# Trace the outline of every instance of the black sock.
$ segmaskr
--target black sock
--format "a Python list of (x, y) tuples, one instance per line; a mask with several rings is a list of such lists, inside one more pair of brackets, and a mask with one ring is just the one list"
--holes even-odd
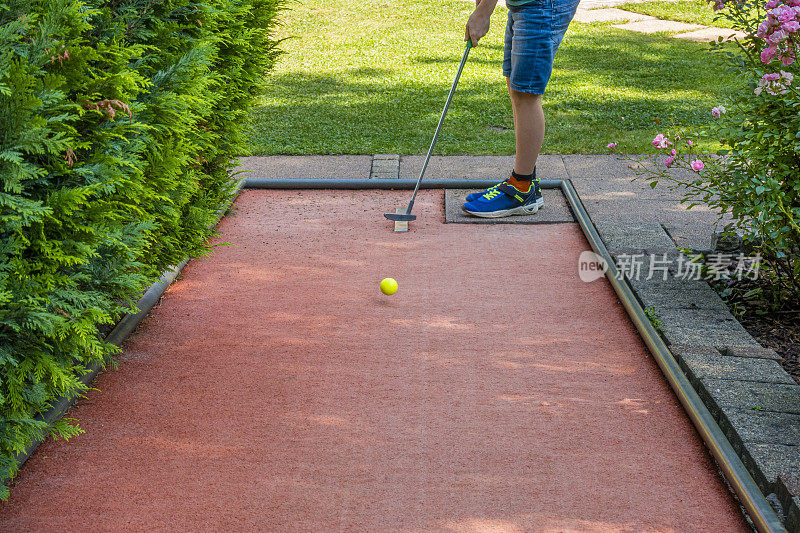
[(533, 173), (529, 174), (519, 174), (512, 170), (512, 175), (516, 180), (521, 181), (534, 181), (536, 178), (536, 168), (534, 167)]

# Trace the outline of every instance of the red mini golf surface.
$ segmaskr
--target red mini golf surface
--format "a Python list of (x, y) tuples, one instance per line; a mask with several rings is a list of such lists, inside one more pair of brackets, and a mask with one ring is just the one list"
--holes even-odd
[[(577, 279), (578, 254), (588, 247), (577, 225), (508, 226), (443, 224), (443, 191), (421, 192), (411, 233), (397, 234), (381, 214), (407, 201), (408, 192), (246, 191), (220, 226), (222, 240), (230, 243), (205, 260), (193, 261), (125, 346), (119, 370), (101, 375), (87, 399), (71, 412), (87, 432), (69, 443), (46, 442), (23, 469), (9, 503), (1, 506), (0, 531), (152, 530), (569, 531), (744, 531), (745, 524), (697, 436), (605, 280), (586, 284)], [(379, 293), (378, 282), (389, 275), (399, 280), (399, 292), (390, 298)]]

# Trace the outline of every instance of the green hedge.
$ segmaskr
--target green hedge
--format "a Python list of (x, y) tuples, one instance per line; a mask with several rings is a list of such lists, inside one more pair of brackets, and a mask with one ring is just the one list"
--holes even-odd
[(35, 419), (56, 397), (78, 395), (86, 388), (77, 380), (93, 362), (106, 361), (116, 348), (103, 342), (98, 330), (116, 321), (163, 270), (189, 256), (204, 254), (217, 210), (230, 200), (234, 184), (230, 170), (234, 156), (245, 150), (243, 130), (249, 108), (262, 91), (266, 71), (271, 68), (278, 52), (272, 34), (281, 0), (143, 0), (100, 2), (72, 0), (0, 0), (0, 309), (0, 478), (12, 477), (16, 469), (15, 456), (43, 435), (67, 438), (81, 431), (74, 420), (62, 420), (51, 427)]

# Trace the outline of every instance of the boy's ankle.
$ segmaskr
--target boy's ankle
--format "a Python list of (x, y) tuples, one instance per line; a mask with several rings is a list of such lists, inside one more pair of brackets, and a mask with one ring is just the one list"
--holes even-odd
[(525, 193), (529, 192), (533, 181), (536, 179), (536, 171), (535, 166), (533, 172), (530, 174), (520, 174), (513, 170), (508, 180), (508, 183), (520, 191)]

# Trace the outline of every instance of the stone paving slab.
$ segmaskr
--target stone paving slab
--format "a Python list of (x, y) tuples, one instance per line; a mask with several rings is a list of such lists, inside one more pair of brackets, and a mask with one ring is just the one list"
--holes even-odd
[(659, 314), (661, 310), (676, 309), (699, 309), (723, 313), (728, 311), (727, 305), (711, 287), (706, 286), (699, 290), (683, 291), (657, 290), (650, 286), (646, 286), (637, 292), (637, 296), (644, 307), (651, 307)]
[(689, 40), (697, 42), (706, 42), (717, 41), (720, 36), (726, 41), (735, 38), (741, 40), (747, 37), (745, 33), (731, 29), (715, 27), (708, 27), (686, 32), (685, 32), (674, 35), (671, 37)]
[(669, 234), (676, 245), (681, 248), (688, 248), (700, 252), (710, 252), (712, 248), (713, 237), (714, 231), (724, 227), (725, 222), (719, 222), (718, 218), (715, 214), (709, 217), (702, 215), (689, 216), (683, 217), (680, 221), (674, 222), (666, 219), (664, 223), (665, 229)]
[(711, 346), (697, 346), (671, 345), (670, 349), (694, 386), (697, 386), (698, 382), (709, 379), (740, 381), (749, 381), (787, 385), (795, 385), (794, 380), (785, 371), (777, 361), (769, 359), (755, 359), (722, 355), (720, 351)]
[(743, 461), (750, 471), (758, 474), (755, 479), (761, 489), (767, 494), (774, 491), (773, 487), (782, 475), (785, 478), (800, 475), (800, 468), (797, 461), (797, 456), (800, 452), (797, 447), (778, 444), (754, 443), (749, 443)]
[(400, 156), (397, 154), (377, 154), (373, 156), (370, 174), (370, 179), (397, 179), (399, 176), (399, 166)]
[(369, 177), (372, 161), (372, 156), (366, 155), (338, 155), (336, 156), (261, 156), (243, 157), (239, 159), (241, 166), (239, 170), (248, 171), (241, 177), (260, 178), (344, 178), (361, 179)]
[(474, 217), (466, 214), (461, 208), (467, 195), (472, 192), (477, 192), (481, 189), (463, 190), (447, 189), (445, 193), (445, 222), (450, 223), (475, 224), (538, 224), (569, 223), (576, 222), (567, 202), (560, 189), (542, 189), (544, 204), (536, 214), (524, 216), (514, 216), (494, 219)]
[(579, 7), (572, 21), (585, 24), (599, 22), (614, 22), (629, 21), (654, 20), (657, 18), (650, 16), (614, 8), (584, 9)]
[(685, 278), (676, 276), (668, 276), (665, 281), (658, 277), (648, 280), (643, 277), (636, 279), (629, 279), (629, 283), (637, 293), (644, 289), (662, 291), (699, 291), (704, 290), (704, 287), (708, 287), (708, 283), (702, 280)]
[(781, 357), (776, 354), (773, 350), (763, 347), (757, 343), (751, 343), (743, 345), (736, 345), (731, 343), (721, 348), (721, 353), (726, 356), (733, 357), (737, 357), (761, 359), (771, 359), (777, 361), (782, 361)]
[(746, 448), (745, 444), (753, 443), (768, 444), (778, 444), (786, 446), (800, 446), (800, 415), (789, 414), (750, 410), (731, 410), (725, 412), (721, 425), (738, 453), (742, 456)]
[[(776, 485), (776, 492), (779, 496), (783, 505), (785, 514), (785, 525), (788, 531), (792, 532), (796, 532), (800, 531), (800, 474), (785, 475), (781, 474), (778, 478)], [(796, 451), (795, 454), (800, 453)]]
[(653, 189), (645, 182), (641, 180), (633, 181), (626, 177), (613, 177), (604, 179), (588, 179), (572, 178), (572, 181), (580, 195), (582, 201), (587, 205), (594, 205), (596, 201), (600, 207), (618, 202), (624, 202), (633, 203), (643, 201), (653, 201), (670, 202), (676, 209), (680, 208), (682, 211), (686, 211), (685, 207), (680, 205), (681, 193), (669, 190), (664, 187)]
[(653, 20), (644, 20), (623, 24), (613, 25), (615, 28), (649, 34), (662, 32), (671, 33), (675, 33), (701, 29), (707, 27), (702, 25), (680, 22), (657, 19)]
[(752, 410), (800, 415), (800, 389), (794, 384), (781, 384), (747, 381), (732, 381), (707, 378), (701, 381), (712, 405), (716, 408), (722, 410), (729, 408), (744, 410)]
[(665, 310), (658, 315), (662, 323), (662, 334), (669, 344), (697, 345), (701, 346), (708, 345), (720, 348), (730, 344), (739, 345), (758, 344), (730, 313), (724, 314), (702, 310), (693, 310), (681, 309), (679, 310)]
[[(612, 7), (618, 6), (623, 4), (628, 3), (629, 0), (584, 0), (580, 0), (579, 8), (592, 10), (597, 9)], [(630, 0), (634, 2), (647, 1), (645, 0)], [(664, 0), (669, 1), (671, 0)]]
[(648, 251), (652, 253), (664, 252), (672, 254), (676, 252), (675, 245), (659, 223), (647, 222), (631, 223), (627, 222), (593, 221), (599, 232), (608, 250), (613, 254), (629, 251)]
[[(677, 201), (668, 199), (643, 199), (619, 197), (615, 199), (592, 200), (583, 200), (584, 205), (593, 221), (622, 221), (636, 224), (656, 221), (660, 222), (676, 246), (701, 251), (710, 251), (715, 230), (724, 227), (724, 222), (720, 222), (717, 214), (709, 211), (696, 209), (688, 210)], [(586, 187), (586, 183), (579, 183), (575, 185), (580, 197), (584, 199)]]
[[(425, 179), (496, 179), (500, 181), (509, 176), (514, 164), (514, 156), (433, 156), (430, 161), (425, 174)], [(541, 155), (537, 161), (537, 178), (544, 179), (562, 179), (566, 177), (566, 171), (561, 155)], [(425, 158), (424, 156), (401, 156), (399, 178), (418, 178)]]
[[(575, 181), (586, 180), (616, 180), (629, 182), (637, 176), (633, 169), (626, 167), (630, 163), (614, 154), (595, 154), (591, 155), (579, 154), (565, 154), (560, 156), (562, 160), (569, 178)], [(614, 140), (609, 138), (609, 142)]]

